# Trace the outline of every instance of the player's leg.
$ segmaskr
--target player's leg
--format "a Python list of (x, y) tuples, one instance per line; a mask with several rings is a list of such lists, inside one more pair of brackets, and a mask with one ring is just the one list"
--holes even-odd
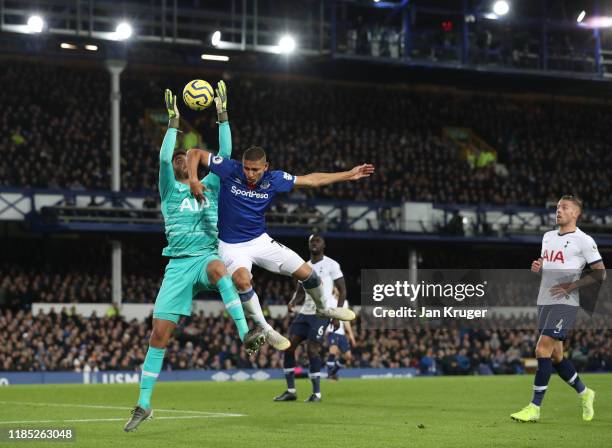
[(594, 418), (594, 411), (593, 404), (595, 397), (595, 392), (585, 386), (573, 365), (569, 359), (564, 358), (563, 341), (558, 341), (552, 353), (553, 367), (564, 381), (578, 393), (581, 399), (583, 420), (590, 421)]
[(129, 432), (135, 430), (141, 422), (152, 417), (151, 399), (154, 387), (162, 367), (166, 348), (180, 316), (178, 314), (160, 313), (153, 320), (153, 328), (150, 336), (149, 345), (141, 373), (140, 392), (137, 405), (132, 411), (132, 416), (125, 426), (124, 431)]
[(307, 316), (309, 323), (309, 330), (307, 344), (307, 349), (309, 361), (309, 375), (312, 385), (312, 394), (305, 402), (317, 402), (321, 401), (320, 379), (322, 362), (321, 355), (322, 345), (325, 334), (325, 331), (329, 324), (329, 320), (320, 318), (315, 315)]
[[(355, 320), (355, 312), (347, 308), (328, 308), (325, 299), (321, 281), (317, 274), (310, 265), (304, 262), (304, 263), (291, 272), (292, 277), (301, 282), (305, 290), (312, 298), (317, 308), (317, 314), (328, 319), (337, 319), (345, 321)], [(294, 252), (289, 249), (285, 248), (288, 251)]]
[(334, 376), (337, 371), (337, 360), (340, 353), (338, 346), (334, 344), (335, 345), (330, 345), (328, 351), (328, 355), (326, 363), (328, 375), (328, 379), (335, 379)]
[(535, 422), (539, 420), (540, 414), (540, 409), (552, 372), (552, 354), (555, 346), (558, 341), (552, 337), (542, 333), (538, 340), (535, 351), (538, 365), (534, 379), (533, 388), (533, 394), (531, 403), (520, 411), (511, 415), (512, 419), (523, 422)]
[(206, 276), (200, 280), (200, 286), (205, 288), (209, 285), (213, 286), (219, 291), (223, 302), (228, 312), (232, 318), (238, 330), (239, 336), (249, 354), (255, 353), (264, 342), (265, 338), (264, 334), (259, 328), (250, 332), (246, 320), (240, 298), (232, 280), (227, 271), (226, 267), (220, 259), (212, 258), (206, 265)]
[(257, 295), (252, 286), (252, 277), (251, 273), (252, 263), (252, 253), (256, 246), (256, 243), (247, 245), (237, 245), (225, 243), (222, 241), (219, 242), (219, 254), (226, 265), (234, 283), (247, 316), (251, 318), (255, 323), (259, 327), (263, 330), (268, 343), (278, 350), (286, 350), (290, 345), (290, 341), (274, 330), (265, 318)]
[(330, 379), (338, 380), (338, 374), (340, 370), (344, 367), (343, 361), (349, 361), (352, 357), (349, 344), (346, 336), (340, 334), (335, 336), (334, 341), (334, 345), (330, 347), (330, 354), (332, 351), (332, 347), (335, 354), (336, 354), (334, 364), (330, 372), (329, 367), (329, 358), (328, 361), (328, 374), (332, 374)]
[(336, 375), (338, 368), (337, 364), (338, 358), (340, 354), (340, 350), (337, 344), (337, 334), (333, 333), (328, 333), (328, 344), (329, 348), (328, 351), (328, 355), (326, 363), (328, 375), (328, 379), (335, 380), (337, 379)]
[(255, 264), (271, 272), (278, 273), (284, 275), (291, 276), (301, 282), (305, 290), (313, 299), (317, 308), (317, 313), (323, 317), (328, 318), (336, 318), (340, 320), (353, 320), (355, 317), (355, 313), (347, 308), (328, 308), (324, 297), (321, 281), (315, 271), (294, 251), (265, 234), (258, 238), (256, 243), (252, 247), (252, 259)]
[(266, 341), (277, 350), (287, 350), (290, 346), (290, 341), (275, 330), (266, 320), (262, 310), (259, 298), (252, 285), (252, 277), (250, 271), (243, 267), (239, 267), (232, 275), (232, 279), (238, 290), (240, 299), (244, 308), (247, 312), (247, 315), (252, 318), (256, 325), (261, 328), (265, 336)]
[(171, 336), (178, 322), (180, 315), (161, 315), (153, 319), (153, 327), (149, 342), (149, 346), (142, 369), (140, 389), (140, 395), (138, 401), (138, 405), (145, 409), (151, 409), (151, 396), (157, 379), (162, 368), (165, 351)]
[(193, 288), (197, 281), (200, 265), (196, 256), (187, 258), (171, 259), (166, 267), (164, 278), (156, 299), (153, 314), (153, 328), (150, 338), (149, 346), (142, 369), (139, 400), (137, 405), (132, 412), (132, 416), (124, 428), (125, 431), (131, 431), (137, 428), (140, 423), (151, 416), (151, 398), (154, 386), (162, 367), (165, 350), (171, 335), (181, 315), (189, 316), (191, 312)]
[(297, 395), (295, 381), (295, 369), (296, 365), (295, 356), (295, 351), (298, 345), (307, 338), (308, 332), (308, 328), (307, 324), (304, 320), (302, 315), (298, 315), (289, 328), (291, 346), (283, 352), (283, 365), (284, 373), (287, 385), (287, 390), (280, 395), (274, 398), (274, 401), (294, 401), (297, 399)]
[(343, 353), (342, 357), (344, 361), (345, 362), (338, 367), (341, 368), (342, 368), (349, 363), (351, 363), (353, 358), (352, 355), (352, 351), (350, 350), (350, 346), (348, 346), (348, 350)]

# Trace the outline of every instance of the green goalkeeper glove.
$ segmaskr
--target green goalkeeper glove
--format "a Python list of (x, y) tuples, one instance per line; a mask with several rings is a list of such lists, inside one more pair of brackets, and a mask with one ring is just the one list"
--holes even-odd
[(165, 89), (165, 102), (169, 118), (168, 127), (170, 128), (174, 128), (178, 129), (179, 125), (180, 114), (177, 105), (176, 96), (171, 93), (173, 92), (169, 89)]
[(216, 95), (214, 99), (217, 111), (219, 123), (223, 122), (228, 121), (227, 106), (227, 89), (225, 84), (222, 80), (217, 83), (217, 88), (215, 89)]

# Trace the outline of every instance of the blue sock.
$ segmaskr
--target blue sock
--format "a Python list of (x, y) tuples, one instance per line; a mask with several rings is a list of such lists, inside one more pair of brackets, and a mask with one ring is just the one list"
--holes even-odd
[(321, 366), (322, 362), (320, 356), (309, 358), (309, 369), (310, 377), (312, 384), (314, 394), (320, 394), (320, 374)]
[(533, 394), (532, 403), (540, 407), (546, 391), (552, 372), (552, 362), (551, 358), (537, 358), (538, 364), (538, 368), (536, 372), (533, 389), (534, 390)]
[(336, 364), (336, 359), (335, 355), (329, 353), (326, 364), (328, 373), (332, 370), (333, 370)]
[(579, 393), (585, 392), (586, 387), (581, 380), (573, 365), (569, 360), (564, 358), (560, 363), (553, 365), (560, 377), (567, 383), (572, 387)]
[(149, 409), (151, 406), (151, 398), (154, 386), (157, 380), (159, 374), (162, 368), (165, 350), (149, 346), (142, 369), (140, 387), (140, 394), (138, 402), (138, 406), (144, 409)]
[(287, 350), (284, 354), (284, 360), (283, 364), (285, 377), (287, 383), (288, 391), (295, 393), (296, 388), (295, 387), (295, 355), (293, 351), (287, 352)]
[(241, 341), (243, 341), (246, 334), (249, 330), (242, 306), (241, 300), (230, 276), (226, 275), (217, 282), (216, 286), (222, 298), (224, 304), (228, 312), (232, 318), (237, 328)]
[(342, 360), (337, 360), (335, 364), (336, 368), (336, 372), (338, 372), (341, 368), (345, 367), (344, 366), (341, 361)]

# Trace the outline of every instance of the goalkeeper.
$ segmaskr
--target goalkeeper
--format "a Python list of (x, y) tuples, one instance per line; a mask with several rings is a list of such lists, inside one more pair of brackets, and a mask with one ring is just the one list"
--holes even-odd
[[(162, 254), (170, 259), (166, 267), (162, 285), (155, 302), (153, 314), (153, 327), (145, 360), (142, 368), (139, 400), (124, 428), (126, 432), (136, 429), (140, 423), (152, 416), (151, 397), (154, 385), (162, 368), (165, 350), (180, 316), (191, 316), (192, 297), (201, 290), (214, 290), (219, 292), (226, 308), (236, 325), (240, 336), (249, 354), (256, 352), (266, 339), (261, 329), (249, 331), (239, 296), (225, 267), (217, 253), (218, 239), (217, 220), (218, 196), (220, 181), (216, 174), (210, 172), (201, 182), (205, 189), (203, 202), (198, 202), (192, 195), (189, 187), (185, 150), (175, 150), (176, 136), (179, 125), (179, 113), (175, 97), (168, 88), (165, 92), (165, 100), (169, 116), (169, 123), (160, 152), (159, 190), (168, 246), (164, 248)], [(227, 119), (227, 95), (224, 81), (219, 81), (215, 100), (218, 116), (220, 140), (219, 156), (227, 157), (231, 156), (231, 139), (229, 127)]]

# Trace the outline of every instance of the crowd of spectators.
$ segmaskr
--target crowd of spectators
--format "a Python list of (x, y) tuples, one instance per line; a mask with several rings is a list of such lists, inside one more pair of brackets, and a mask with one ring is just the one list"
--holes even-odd
[[(376, 164), (376, 175), (356, 183), (334, 185), (315, 191), (295, 191), (296, 196), (355, 200), (432, 201), (440, 203), (545, 205), (563, 192), (579, 193), (589, 208), (606, 208), (612, 205), (611, 179), (601, 167), (612, 164), (606, 133), (612, 114), (609, 106), (593, 102), (511, 98), (506, 96), (361, 85), (332, 84), (315, 81), (235, 78), (228, 81), (234, 152), (238, 157), (244, 148), (257, 143), (268, 150), (272, 167), (300, 174), (313, 171), (343, 170), (366, 161)], [(16, 63), (0, 67), (0, 82), (11, 87), (0, 92), (3, 108), (0, 117), (0, 186), (84, 189), (109, 189), (110, 143), (108, 99), (109, 77), (103, 68), (72, 68)], [(147, 109), (161, 110), (163, 88), (180, 89), (186, 75), (163, 79), (129, 69), (122, 77), (121, 160), (123, 190), (154, 193), (157, 185), (159, 135), (148, 131), (145, 118)], [(497, 161), (506, 168), (476, 175), (451, 141), (442, 138), (444, 126), (469, 127), (497, 151)], [(204, 142), (214, 149), (218, 145), (213, 112), (196, 115), (185, 113), (204, 137)]]
[[(150, 319), (140, 322), (136, 320), (128, 321), (117, 315), (83, 317), (66, 309), (48, 314), (33, 315), (29, 310), (15, 312), (5, 309), (0, 312), (0, 371), (57, 371), (138, 370), (143, 363), (151, 329)], [(447, 374), (510, 374), (524, 372), (523, 358), (533, 358), (537, 333), (533, 329), (499, 330), (467, 330), (421, 327), (402, 330), (373, 330), (364, 328), (358, 319), (355, 324), (356, 345), (352, 347), (353, 358), (348, 366), (390, 368), (411, 367), (426, 375)], [(282, 368), (282, 354), (266, 346), (256, 356), (248, 357), (239, 342), (231, 319), (222, 316), (210, 318), (200, 314), (180, 323), (166, 352), (164, 368), (172, 370), (187, 369)], [(610, 330), (575, 330), (566, 343), (567, 354), (580, 371), (612, 371), (612, 335)], [(290, 317), (273, 320), (274, 327), (287, 334)], [(307, 354), (298, 347), (297, 358), (300, 365), (307, 366)]]
[[(49, 270), (2, 263), (0, 267), (0, 308), (27, 309), (35, 302), (44, 303), (110, 303), (112, 297), (110, 269), (85, 270), (73, 268), (60, 268)], [(124, 303), (154, 303), (162, 280), (161, 267), (157, 274), (129, 273), (122, 276), (122, 293)], [(289, 278), (261, 271), (254, 279), (253, 283), (263, 304), (267, 305), (286, 304), (292, 296), (296, 283)], [(195, 296), (196, 299), (217, 299), (216, 293), (203, 292)]]

